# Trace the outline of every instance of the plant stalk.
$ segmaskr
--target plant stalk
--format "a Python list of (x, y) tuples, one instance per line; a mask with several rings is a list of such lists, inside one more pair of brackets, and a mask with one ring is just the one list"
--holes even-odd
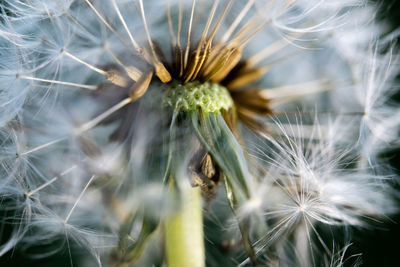
[(205, 267), (205, 261), (204, 242), (203, 231), (202, 202), (201, 191), (199, 187), (192, 187), (190, 186), (181, 192), (182, 202), (181, 209), (176, 213), (167, 218), (165, 226), (166, 236), (166, 247), (168, 267)]

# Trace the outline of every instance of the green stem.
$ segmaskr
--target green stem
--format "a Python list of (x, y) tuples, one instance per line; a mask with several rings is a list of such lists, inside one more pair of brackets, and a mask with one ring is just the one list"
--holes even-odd
[(203, 229), (202, 204), (201, 190), (197, 187), (190, 187), (182, 191), (182, 205), (180, 210), (176, 213), (170, 216), (166, 221), (165, 227), (166, 235), (166, 247), (168, 267), (205, 267), (205, 262)]

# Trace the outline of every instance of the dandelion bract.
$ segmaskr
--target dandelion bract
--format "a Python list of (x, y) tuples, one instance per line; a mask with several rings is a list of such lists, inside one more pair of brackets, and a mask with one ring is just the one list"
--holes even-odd
[(383, 27), (374, 21), (375, 7), (361, 0), (339, 1), (268, 0), (9, 0), (0, 2), (1, 19), (0, 24), (0, 188), (2, 225), (11, 231), (0, 246), (0, 256), (12, 250), (22, 250), (33, 257), (46, 257), (64, 250), (69, 252), (72, 266), (74, 248), (82, 248), (88, 256), (77, 265), (127, 266), (342, 266), (347, 258), (358, 265), (359, 255), (347, 255), (352, 228), (364, 229), (396, 212), (395, 193), (391, 185), (394, 175), (378, 156), (389, 147), (398, 146), (400, 109), (390, 99), (397, 89), (394, 78), (399, 59), (393, 49), (393, 35), (382, 38)]

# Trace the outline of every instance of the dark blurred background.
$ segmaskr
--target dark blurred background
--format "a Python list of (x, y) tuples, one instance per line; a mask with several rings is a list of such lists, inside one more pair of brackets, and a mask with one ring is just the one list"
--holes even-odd
[[(369, 230), (361, 230), (354, 229), (353, 233), (355, 238), (346, 255), (350, 256), (354, 254), (362, 253), (361, 257), (363, 264), (362, 266), (373, 267), (381, 266), (388, 267), (395, 267), (400, 266), (400, 213), (395, 216), (391, 217), (390, 220), (384, 223), (378, 223), (376, 228)], [(86, 253), (80, 249), (72, 249), (72, 263), (67, 249), (63, 249), (58, 253), (43, 259), (34, 259), (27, 257), (26, 253), (17, 249), (8, 253), (0, 258), (0, 266), (8, 267), (29, 266), (51, 267), (55, 266), (60, 267), (70, 267), (71, 265), (78, 266), (78, 261)], [(378, 15), (378, 20), (387, 23), (389, 26), (387, 34), (400, 29), (400, 0), (376, 0), (372, 2), (378, 3), (380, 7), (380, 11)], [(400, 149), (394, 149), (383, 155), (382, 159), (389, 163), (396, 171), (400, 176)], [(12, 228), (3, 225), (0, 229), (0, 240), (6, 240)], [(400, 104), (400, 88), (399, 92), (392, 98)], [(400, 45), (398, 40), (394, 40), (397, 52), (400, 52)], [(354, 261), (351, 259), (344, 264), (350, 267)], [(399, 180), (393, 185), (400, 190)], [(398, 81), (400, 85), (400, 70), (399, 68)], [(40, 251), (43, 247), (31, 248)], [(61, 244), (54, 244), (51, 246), (58, 246)], [(7, 0), (0, 0), (1, 3)]]
[[(349, 252), (363, 252), (362, 259), (364, 264), (361, 266), (376, 267), (395, 267), (400, 266), (400, 212), (396, 216), (390, 217), (391, 221), (385, 222), (385, 224), (379, 225), (377, 229), (371, 230), (355, 231), (355, 236), (357, 236), (352, 247)], [(380, 11), (377, 19), (389, 25), (387, 34), (396, 31), (400, 31), (400, 0), (375, 0), (380, 6)], [(394, 168), (397, 174), (400, 175), (400, 149), (393, 149), (381, 157), (384, 159)], [(393, 95), (393, 100), (400, 104), (400, 86), (397, 94)], [(399, 37), (394, 42), (397, 54), (400, 52)], [(394, 187), (400, 190), (399, 180), (394, 182)], [(400, 68), (398, 69), (397, 84), (400, 84)]]

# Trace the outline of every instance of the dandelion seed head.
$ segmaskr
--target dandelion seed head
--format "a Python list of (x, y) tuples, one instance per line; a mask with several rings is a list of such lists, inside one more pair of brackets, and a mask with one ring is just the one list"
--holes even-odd
[[(0, 176), (1, 209), (7, 210), (5, 221), (19, 226), (0, 250), (0, 256), (21, 242), (26, 247), (63, 240), (61, 245), (50, 253), (74, 243), (88, 250), (98, 265), (105, 258), (116, 264), (155, 264), (163, 234), (162, 226), (187, 203), (185, 192), (198, 187), (202, 193), (204, 212), (218, 228), (204, 227), (214, 248), (227, 243), (237, 256), (207, 257), (207, 263), (216, 265), (225, 257), (227, 266), (260, 261), (271, 264), (316, 266), (315, 247), (319, 244), (327, 255), (332, 255), (317, 226), (340, 227), (366, 227), (369, 220), (379, 219), (396, 211), (390, 186), (386, 183), (393, 175), (381, 174), (373, 159), (398, 139), (398, 108), (389, 100), (397, 88), (393, 81), (398, 58), (392, 50), (385, 54), (382, 48), (391, 41), (378, 38), (383, 28), (374, 22), (374, 8), (364, 1), (214, 1), (135, 1), (127, 0), (97, 1), (83, 0), (31, 1), (11, 0), (1, 4), (2, 20), (0, 26)], [(219, 255), (218, 248), (208, 254)]]

